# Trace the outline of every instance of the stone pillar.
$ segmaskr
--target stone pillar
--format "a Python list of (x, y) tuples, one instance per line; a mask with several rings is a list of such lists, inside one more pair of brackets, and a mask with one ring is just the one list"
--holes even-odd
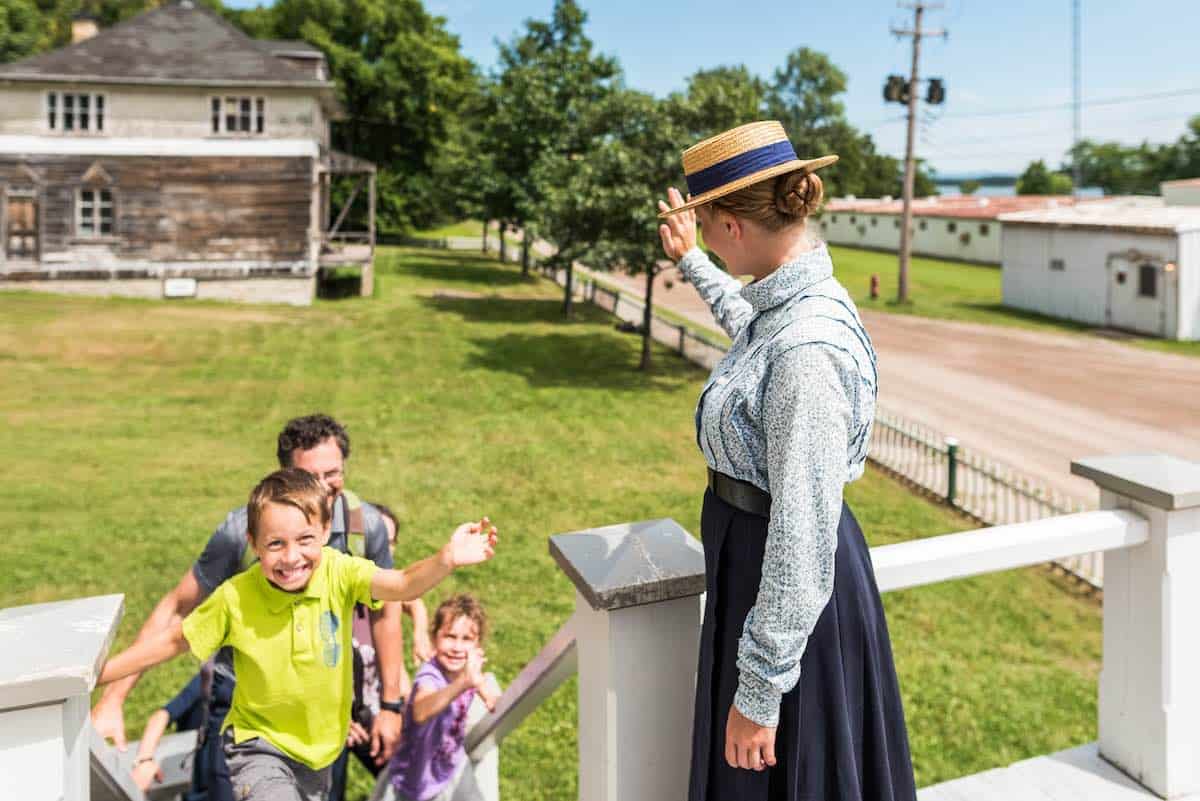
[(89, 801), (90, 692), (94, 689), (99, 670), (106, 658), (123, 610), (123, 595), (112, 595), (0, 610), (0, 712), (0, 798), (27, 801)]
[(661, 519), (605, 527), (551, 537), (550, 552), (577, 588), (576, 612), (572, 622), (578, 651), (578, 687), (579, 801), (658, 801), (687, 797), (695, 685), (702, 608), (701, 597), (705, 588), (703, 551), (700, 543), (671, 519)]
[(1099, 748), (1102, 756), (1163, 799), (1200, 793), (1200, 642), (1195, 623), (1200, 611), (1200, 465), (1161, 454), (1143, 453), (1085, 459), (1072, 463), (1072, 473), (1092, 480), (1101, 488), (1101, 509), (1128, 509), (1148, 519), (1150, 539), (1140, 546), (1105, 553), (1103, 640), (1103, 664), (1099, 682)]

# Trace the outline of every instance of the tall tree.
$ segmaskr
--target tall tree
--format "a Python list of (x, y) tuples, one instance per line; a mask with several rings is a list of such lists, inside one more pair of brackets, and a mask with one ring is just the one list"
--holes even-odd
[(333, 127), (334, 147), (375, 162), (380, 168), (378, 179), (380, 226), (401, 229), (430, 224), (443, 215), (432, 171), (458, 112), (478, 85), (473, 65), (460, 51), (458, 38), (446, 30), (444, 18), (428, 14), (420, 0), (280, 0), (270, 9), (269, 34), (274, 37), (303, 39), (325, 52), (348, 118)]
[[(619, 80), (619, 69), (614, 59), (594, 52), (592, 43), (585, 33), (586, 13), (572, 0), (556, 0), (550, 20), (528, 20), (523, 33), (500, 47), (499, 70), (491, 87), (493, 112), (486, 126), (495, 182), (488, 200), (493, 204), (487, 216), (524, 227), (533, 221), (549, 187), (538, 178), (547, 172), (538, 166), (543, 159), (569, 158), (586, 152), (594, 134), (584, 123), (590, 109), (605, 100)], [(567, 272), (563, 314), (572, 314), (573, 270), (568, 246), (557, 259)], [(553, 235), (560, 239), (566, 233), (554, 229)]]
[(562, 247), (567, 259), (584, 259), (594, 267), (644, 275), (646, 282), (642, 327), (641, 369), (650, 370), (654, 279), (663, 265), (658, 235), (657, 202), (666, 186), (681, 179), (678, 153), (688, 138), (670, 115), (670, 103), (661, 102), (644, 93), (622, 88), (588, 109), (584, 127), (594, 135), (589, 147), (577, 154), (558, 155), (541, 162), (539, 177), (548, 188), (541, 208), (542, 216), (555, 232), (563, 231)]
[(687, 91), (670, 95), (665, 109), (675, 126), (681, 129), (687, 140), (697, 141), (733, 127), (762, 118), (765, 110), (766, 86), (762, 80), (750, 73), (744, 65), (738, 65), (699, 70), (687, 79)]
[(44, 48), (47, 42), (47, 29), (45, 16), (33, 0), (5, 0), (0, 6), (0, 63), (15, 61), (33, 54)]

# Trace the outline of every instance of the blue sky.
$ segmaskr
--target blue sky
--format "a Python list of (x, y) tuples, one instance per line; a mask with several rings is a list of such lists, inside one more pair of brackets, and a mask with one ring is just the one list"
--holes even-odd
[[(845, 100), (850, 121), (873, 135), (883, 151), (902, 156), (905, 134), (901, 106), (883, 103), (880, 90), (886, 74), (908, 72), (911, 45), (888, 32), (892, 24), (910, 24), (912, 13), (887, 0), (842, 0), (838, 3), (689, 0), (579, 0), (589, 14), (588, 32), (600, 50), (618, 57), (629, 85), (661, 96), (684, 87), (687, 76), (700, 68), (739, 63), (767, 78), (793, 48), (805, 46), (826, 52), (850, 77)], [(943, 77), (948, 91), (947, 104), (923, 110), (917, 152), (943, 174), (1021, 170), (1033, 158), (1057, 165), (1071, 142), (1071, 109), (1043, 109), (1071, 101), (1071, 0), (948, 0), (944, 9), (926, 13), (929, 24), (949, 30), (949, 40), (926, 39), (922, 51), (922, 74)], [(1200, 27), (1200, 0), (1081, 0), (1083, 24), (1083, 95), (1085, 102), (1154, 95), (1169, 96), (1119, 103), (1084, 105), (1083, 136), (1127, 143), (1172, 141), (1182, 134), (1187, 117), (1200, 113), (1200, 49), (1194, 42)], [(528, 17), (548, 17), (553, 0), (425, 0), (428, 9), (447, 18), (447, 27), (461, 38), (464, 53), (486, 69), (495, 64), (496, 39), (507, 40)], [(232, 6), (253, 6), (251, 0), (226, 0)]]

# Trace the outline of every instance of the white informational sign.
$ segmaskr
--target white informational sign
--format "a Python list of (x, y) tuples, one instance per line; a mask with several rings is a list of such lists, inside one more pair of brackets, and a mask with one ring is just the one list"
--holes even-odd
[(178, 298), (195, 297), (197, 292), (197, 281), (193, 278), (169, 278), (164, 280), (163, 289), (164, 298)]

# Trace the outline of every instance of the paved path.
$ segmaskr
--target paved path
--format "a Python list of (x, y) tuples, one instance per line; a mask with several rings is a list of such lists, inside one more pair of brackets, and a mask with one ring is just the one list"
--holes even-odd
[[(862, 315), (880, 358), (880, 405), (890, 411), (959, 438), (963, 446), (1013, 466), (1063, 492), (1093, 503), (1097, 500), (1093, 484), (1068, 474), (1071, 459), (1103, 453), (1157, 450), (1200, 462), (1200, 359), (1146, 350), (1095, 336), (1037, 332), (1016, 328), (928, 319), (863, 310)], [(695, 290), (672, 271), (656, 278), (655, 302), (706, 327), (717, 327)], [(630, 294), (642, 298), (645, 277), (604, 276)], [(674, 281), (674, 288), (666, 290), (664, 281)]]

